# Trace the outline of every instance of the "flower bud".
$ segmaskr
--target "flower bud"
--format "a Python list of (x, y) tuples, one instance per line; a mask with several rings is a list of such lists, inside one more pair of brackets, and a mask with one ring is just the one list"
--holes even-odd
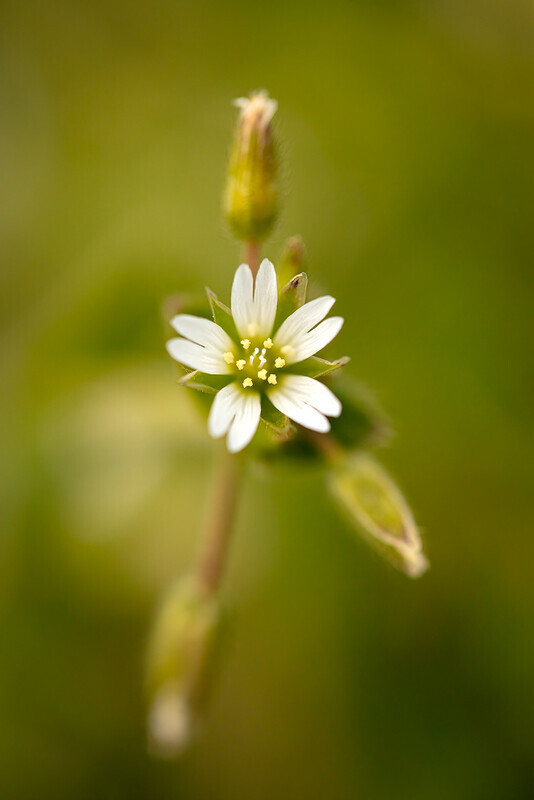
[(153, 754), (164, 757), (172, 757), (180, 754), (188, 745), (198, 726), (215, 659), (216, 645), (220, 628), (220, 606), (213, 597), (207, 596), (200, 585), (191, 578), (177, 582), (171, 590), (162, 605), (155, 622), (149, 645), (147, 664), (147, 685), (149, 696), (148, 731), (150, 749)]
[(397, 568), (412, 578), (416, 578), (423, 574), (428, 567), (428, 561), (422, 551), (421, 537), (409, 507), (400, 491), (386, 471), (370, 455), (363, 453), (356, 453), (349, 456), (335, 467), (330, 478), (330, 486), (335, 497), (341, 505), (354, 527), (374, 548)]
[(224, 200), (224, 210), (229, 223), (237, 238), (250, 242), (262, 241), (269, 233), (276, 219), (278, 209), (277, 162), (271, 124), (271, 120), (277, 108), (277, 102), (269, 97), (265, 90), (251, 93), (250, 98), (238, 98), (234, 104), (240, 109)]

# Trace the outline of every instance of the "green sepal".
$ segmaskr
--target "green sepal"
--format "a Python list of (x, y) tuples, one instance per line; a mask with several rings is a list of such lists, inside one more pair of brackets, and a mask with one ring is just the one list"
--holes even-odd
[(350, 357), (342, 357), (334, 361), (329, 361), (315, 356), (311, 357), (293, 365), (286, 367), (287, 372), (315, 378), (327, 375), (339, 369), (349, 363)]
[(215, 394), (233, 380), (232, 375), (217, 375), (207, 374), (196, 370), (188, 373), (179, 379), (178, 383), (183, 386), (202, 392), (210, 394)]
[(428, 561), (422, 550), (421, 537), (411, 511), (401, 492), (387, 472), (373, 457), (366, 453), (360, 452), (352, 454), (335, 466), (329, 476), (330, 489), (351, 523), (352, 527), (366, 539), (370, 545), (398, 569), (414, 579), (424, 573), (428, 567)]
[(210, 306), (213, 319), (213, 321), (221, 327), (234, 341), (239, 341), (239, 338), (230, 308), (220, 301), (215, 294), (206, 286), (206, 292)]
[(339, 418), (330, 418), (331, 428), (330, 436), (343, 450), (347, 450), (385, 443), (390, 438), (391, 432), (390, 422), (369, 390), (363, 384), (344, 374), (335, 379), (334, 391), (344, 407)]
[(306, 253), (304, 244), (300, 236), (293, 236), (286, 240), (278, 261), (277, 269), (279, 282), (283, 286), (289, 281), (291, 277), (305, 270), (306, 266)]
[(277, 409), (275, 407), (265, 395), (262, 399), (261, 418), (264, 422), (278, 434), (285, 434), (295, 427), (290, 422), (287, 416), (282, 413)]
[(279, 297), (274, 329), (276, 331), (282, 322), (305, 303), (308, 283), (308, 278), (305, 272), (301, 272), (293, 277), (285, 286), (280, 293)]
[(269, 462), (281, 460), (294, 460), (311, 464), (329, 463), (333, 460), (343, 460), (350, 451), (383, 443), (389, 435), (389, 422), (365, 387), (351, 379), (338, 378), (335, 382), (334, 391), (344, 405), (340, 418), (330, 418), (331, 430), (328, 434), (317, 434), (297, 425), (293, 425), (293, 435), (276, 447), (258, 447), (257, 456)]

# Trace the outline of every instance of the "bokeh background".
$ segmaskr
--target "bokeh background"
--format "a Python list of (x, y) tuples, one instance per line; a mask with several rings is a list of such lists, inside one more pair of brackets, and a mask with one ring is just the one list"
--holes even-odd
[[(0, 541), (0, 795), (7, 800), (181, 798), (185, 800), (418, 799), (525, 800), (533, 796), (534, 689), (533, 582), (534, 478), (533, 416), (534, 8), (530, 0), (304, 2), (279, 0), (264, 3), (175, 0), (3, 0), (0, 56), (2, 464), (2, 527)], [(264, 253), (275, 260), (286, 237), (299, 232), (307, 244), (310, 275), (338, 298), (337, 310), (347, 319), (337, 349), (352, 356), (351, 371), (372, 387), (396, 426), (393, 446), (379, 455), (411, 499), (433, 567), (419, 582), (397, 573), (361, 544), (332, 506), (316, 472), (249, 470), (225, 589), (234, 622), (203, 737), (179, 763), (169, 764), (146, 756), (142, 662), (149, 628), (162, 592), (194, 560), (213, 449), (164, 351), (160, 307), (168, 293), (210, 286), (225, 300), (241, 253), (221, 220), (220, 201), (234, 120), (231, 99), (263, 86), (281, 103), (276, 119), (283, 163), (284, 210)]]

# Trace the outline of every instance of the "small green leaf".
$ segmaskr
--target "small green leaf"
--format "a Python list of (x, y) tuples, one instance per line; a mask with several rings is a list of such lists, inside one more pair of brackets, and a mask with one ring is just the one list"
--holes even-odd
[(238, 341), (239, 339), (231, 311), (226, 305), (222, 303), (210, 289), (206, 287), (206, 291), (214, 322), (220, 326), (234, 341)]
[(309, 358), (293, 365), (289, 365), (285, 370), (288, 372), (315, 378), (329, 374), (339, 369), (349, 363), (350, 357), (342, 357), (334, 361), (330, 361), (314, 356)]
[(198, 391), (210, 394), (215, 394), (221, 389), (225, 387), (233, 379), (231, 375), (213, 375), (200, 372), (198, 370), (186, 373), (179, 381), (179, 384)]
[(302, 272), (292, 278), (280, 292), (274, 330), (276, 331), (282, 322), (291, 314), (305, 303), (308, 283), (308, 278), (306, 273)]
[(333, 495), (346, 513), (353, 526), (370, 544), (376, 550), (396, 567), (410, 577), (415, 578), (423, 574), (428, 567), (428, 562), (422, 550), (421, 537), (408, 504), (399, 489), (383, 467), (367, 453), (359, 452), (349, 456), (335, 467), (330, 474), (329, 482)]

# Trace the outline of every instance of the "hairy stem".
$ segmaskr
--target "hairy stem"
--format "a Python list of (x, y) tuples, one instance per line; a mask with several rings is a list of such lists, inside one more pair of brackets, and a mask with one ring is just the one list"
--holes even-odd
[(241, 481), (241, 459), (229, 453), (222, 447), (215, 465), (211, 499), (198, 567), (198, 579), (208, 593), (213, 595), (217, 593), (220, 587), (228, 555), (231, 536)]

